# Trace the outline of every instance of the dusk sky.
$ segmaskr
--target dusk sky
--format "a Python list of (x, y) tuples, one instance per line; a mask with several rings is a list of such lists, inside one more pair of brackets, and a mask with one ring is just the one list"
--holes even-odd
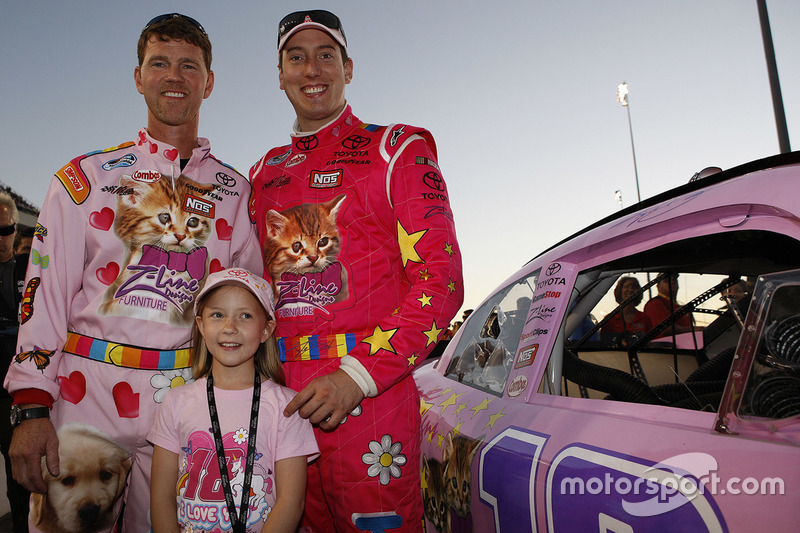
[[(627, 113), (616, 100), (617, 84), (627, 81), (641, 193), (644, 199), (684, 183), (707, 165), (728, 168), (779, 152), (756, 0), (587, 0), (539, 1), (409, 0), (398, 2), (367, 0), (331, 2), (79, 1), (2, 0), (0, 15), (0, 121), (5, 132), (0, 150), (0, 180), (40, 207), (53, 173), (75, 156), (131, 140), (146, 121), (146, 108), (133, 83), (137, 39), (144, 24), (155, 15), (177, 11), (199, 19), (211, 36), (216, 86), (201, 112), (200, 135), (210, 139), (213, 154), (244, 173), (268, 148), (286, 143), (295, 116), (277, 81), (276, 27), (281, 16), (298, 9), (325, 7), (341, 16), (354, 62), (354, 80), (347, 88), (347, 97), (359, 119), (376, 124), (403, 122), (428, 128), (437, 139), (440, 166), (447, 182), (463, 257), (467, 307), (473, 307), (525, 262), (554, 243), (620, 208), (614, 192), (620, 189), (625, 207), (637, 201)], [(767, 0), (790, 138), (800, 149), (800, 1)]]

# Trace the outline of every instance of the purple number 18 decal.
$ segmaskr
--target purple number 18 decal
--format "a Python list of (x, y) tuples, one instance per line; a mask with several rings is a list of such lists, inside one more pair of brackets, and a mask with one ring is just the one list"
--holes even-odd
[(479, 477), (480, 498), (493, 509), (496, 532), (535, 532), (535, 482), (538, 459), (548, 437), (516, 428), (508, 428), (491, 440), (481, 451)]

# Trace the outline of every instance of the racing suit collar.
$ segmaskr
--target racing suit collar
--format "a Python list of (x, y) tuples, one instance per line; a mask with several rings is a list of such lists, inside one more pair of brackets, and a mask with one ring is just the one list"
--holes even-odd
[[(146, 151), (150, 153), (150, 157), (154, 159), (159, 163), (170, 165), (180, 165), (179, 151), (176, 148), (165, 142), (157, 140), (150, 135), (147, 129), (144, 127), (139, 130), (136, 144), (141, 147)], [(188, 168), (199, 164), (210, 156), (210, 142), (207, 138), (198, 137), (198, 146), (193, 149), (191, 157), (185, 168)]]
[(351, 106), (345, 102), (345, 106), (338, 116), (315, 131), (298, 131), (299, 126), (297, 118), (293, 125), (292, 137), (305, 137), (315, 135), (341, 121), (342, 119), (352, 115)]
[(315, 131), (305, 131), (299, 132), (295, 129), (292, 134), (292, 145), (300, 152), (312, 150), (318, 146), (326, 146), (341, 143), (352, 129), (362, 124), (362, 121), (353, 114), (350, 106), (347, 104), (337, 118)]

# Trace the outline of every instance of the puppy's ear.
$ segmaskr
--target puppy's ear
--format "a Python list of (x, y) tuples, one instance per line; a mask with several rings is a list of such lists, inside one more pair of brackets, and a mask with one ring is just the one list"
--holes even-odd
[(120, 462), (119, 471), (117, 491), (116, 492), (117, 498), (121, 496), (125, 487), (128, 474), (131, 469), (132, 465), (132, 460), (130, 456), (127, 456)]
[(45, 504), (46, 494), (38, 493), (32, 493), (30, 512), (29, 517), (34, 526), (41, 528), (43, 520), (45, 516)]

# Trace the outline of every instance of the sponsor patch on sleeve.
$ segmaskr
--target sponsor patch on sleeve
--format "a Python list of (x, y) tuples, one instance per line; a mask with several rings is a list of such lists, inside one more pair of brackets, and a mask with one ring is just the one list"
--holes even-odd
[(80, 168), (79, 162), (81, 158), (76, 158), (54, 174), (61, 182), (72, 199), (76, 204), (80, 204), (84, 202), (90, 193), (90, 185), (86, 177)]

